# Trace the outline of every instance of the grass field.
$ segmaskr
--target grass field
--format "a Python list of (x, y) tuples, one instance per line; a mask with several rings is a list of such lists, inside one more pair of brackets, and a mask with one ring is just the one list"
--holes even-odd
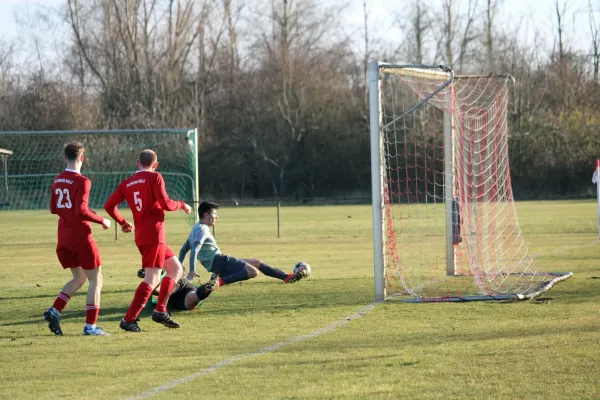
[[(263, 277), (219, 289), (198, 310), (174, 315), (183, 328), (171, 331), (151, 321), (147, 309), (142, 313), (142, 334), (126, 333), (117, 328), (139, 282), (136, 276), (140, 258), (131, 236), (120, 235), (116, 242), (113, 230), (93, 229), (103, 258), (104, 286), (99, 325), (112, 334), (107, 337), (82, 337), (86, 286), (70, 302), (62, 315), (63, 338), (51, 335), (42, 316), (70, 275), (59, 267), (55, 254), (56, 218), (47, 212), (0, 212), (0, 399), (76, 398), (80, 399), (153, 398), (264, 399), (600, 399), (600, 278), (600, 253), (594, 201), (516, 203), (520, 223), (530, 249), (543, 271), (574, 271), (574, 277), (558, 285), (546, 294), (554, 299), (547, 305), (535, 302), (507, 303), (411, 304), (388, 302), (364, 309), (373, 302), (371, 208), (366, 206), (285, 207), (281, 209), (281, 236), (278, 240), (275, 208), (221, 208), (215, 234), (223, 252), (242, 257), (257, 257), (288, 271), (300, 259), (312, 264), (312, 277), (291, 286)], [(182, 213), (170, 213), (166, 237), (176, 253), (190, 230)], [(199, 281), (208, 279), (206, 271)]]

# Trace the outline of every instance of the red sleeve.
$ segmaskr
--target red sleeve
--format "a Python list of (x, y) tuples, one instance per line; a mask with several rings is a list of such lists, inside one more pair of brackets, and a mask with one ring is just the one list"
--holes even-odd
[(55, 195), (54, 190), (54, 185), (52, 185), (51, 188), (50, 207), (51, 214), (57, 214), (56, 203)]
[(126, 221), (119, 212), (117, 206), (126, 199), (125, 198), (122, 192), (120, 184), (115, 191), (108, 199), (105, 203), (104, 208), (107, 213), (118, 223), (121, 225), (125, 223)]
[(85, 221), (96, 222), (94, 223), (102, 224), (104, 219), (96, 214), (91, 212), (88, 207), (90, 190), (91, 190), (91, 182), (87, 179), (85, 179), (81, 188), (80, 193), (75, 200), (75, 214), (80, 218)]
[(166, 211), (173, 211), (184, 208), (184, 203), (181, 201), (175, 201), (170, 199), (166, 191), (165, 184), (164, 180), (161, 174), (157, 173), (156, 181), (152, 183), (152, 190), (156, 199), (159, 203), (162, 209)]

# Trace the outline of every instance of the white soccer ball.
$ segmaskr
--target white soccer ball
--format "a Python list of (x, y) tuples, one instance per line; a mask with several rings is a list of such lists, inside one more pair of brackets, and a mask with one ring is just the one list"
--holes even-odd
[(307, 278), (311, 273), (311, 268), (309, 264), (305, 262), (299, 262), (295, 264), (294, 269), (294, 274), (296, 275), (300, 274), (303, 278)]

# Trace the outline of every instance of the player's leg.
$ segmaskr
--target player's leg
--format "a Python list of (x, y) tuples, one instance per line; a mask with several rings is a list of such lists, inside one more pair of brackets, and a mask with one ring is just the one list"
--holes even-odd
[(182, 267), (177, 257), (174, 256), (168, 257), (170, 250), (165, 252), (166, 257), (164, 264), (164, 270), (166, 271), (166, 275), (161, 282), (156, 309), (159, 312), (166, 312), (166, 305), (168, 302), (169, 297), (175, 286), (177, 281), (181, 278), (183, 271)]
[(257, 268), (259, 271), (268, 276), (276, 278), (281, 280), (285, 283), (294, 283), (303, 278), (301, 273), (293, 274), (295, 273), (287, 273), (277, 268), (270, 266), (266, 264), (260, 260), (256, 259), (244, 259), (244, 261), (253, 266)]
[(61, 290), (54, 303), (53, 308), (60, 312), (62, 311), (72, 296), (82, 287), (86, 280), (85, 274), (80, 266), (81, 264), (79, 259), (79, 255), (75, 248), (68, 248), (60, 246), (56, 250), (59, 261), (64, 269), (70, 269), (73, 278), (65, 284)]
[(160, 288), (156, 307), (152, 315), (152, 320), (170, 328), (179, 328), (180, 326), (177, 322), (172, 319), (171, 315), (167, 311), (166, 306), (170, 295), (177, 281), (181, 278), (183, 271), (181, 264), (178, 259), (169, 247), (165, 244), (159, 244), (159, 247), (163, 247), (158, 252), (163, 255), (159, 257), (162, 261), (157, 267), (164, 269), (167, 273), (160, 284)]
[(100, 255), (96, 243), (92, 241), (83, 245), (79, 254), (83, 271), (89, 283), (86, 301), (86, 324), (83, 331), (84, 335), (98, 336), (109, 335), (100, 328), (96, 326), (100, 308), (100, 301), (103, 279)]
[(153, 267), (157, 264), (157, 257), (159, 256), (158, 245), (151, 245), (149, 246), (137, 246), (142, 256), (142, 267), (144, 270), (144, 280), (138, 285), (132, 301), (127, 311), (120, 324), (121, 328), (127, 331), (136, 332), (141, 332), (136, 320), (149, 298), (154, 288), (159, 284), (161, 269)]
[(44, 312), (44, 318), (48, 323), (50, 331), (56, 335), (62, 335), (62, 331), (60, 325), (60, 313), (65, 307), (70, 299), (85, 282), (85, 275), (79, 265), (77, 253), (72, 250), (59, 245), (56, 250), (59, 261), (64, 269), (70, 269), (72, 275), (72, 279), (64, 285), (61, 291), (57, 296), (52, 306)]
[[(156, 306), (157, 302), (157, 299), (153, 296), (158, 296), (160, 287), (160, 282), (158, 286), (154, 288), (148, 301), (146, 304), (146, 307), (152, 306)], [(145, 271), (144, 268), (140, 268), (142, 269), (138, 270), (137, 275), (139, 278), (144, 279), (145, 275)], [(163, 270), (161, 276), (161, 280), (165, 275), (166, 277), (166, 271)]]
[(244, 260), (229, 256), (223, 255), (216, 255), (213, 261), (212, 272), (220, 277), (219, 284), (218, 286), (229, 284), (254, 278), (258, 276), (259, 270), (255, 267), (245, 262)]
[(187, 294), (184, 301), (185, 307), (188, 310), (193, 310), (199, 306), (202, 305), (203, 301), (200, 298), (195, 290), (190, 290)]
[(295, 275), (291, 273), (287, 273), (277, 268), (270, 266), (258, 259), (242, 259), (247, 263), (256, 268), (262, 273), (270, 277), (276, 278), (281, 280), (287, 283), (293, 279)]

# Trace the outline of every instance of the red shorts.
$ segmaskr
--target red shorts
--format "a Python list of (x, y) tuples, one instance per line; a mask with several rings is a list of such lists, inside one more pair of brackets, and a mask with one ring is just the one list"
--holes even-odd
[(164, 261), (170, 258), (176, 256), (166, 243), (160, 243), (151, 245), (138, 246), (138, 250), (142, 256), (142, 268), (156, 268), (163, 269), (164, 265)]
[(98, 248), (94, 240), (87, 241), (74, 244), (63, 244), (59, 243), (57, 246), (56, 251), (59, 261), (64, 269), (80, 267), (86, 270), (91, 270), (101, 266), (101, 260)]

